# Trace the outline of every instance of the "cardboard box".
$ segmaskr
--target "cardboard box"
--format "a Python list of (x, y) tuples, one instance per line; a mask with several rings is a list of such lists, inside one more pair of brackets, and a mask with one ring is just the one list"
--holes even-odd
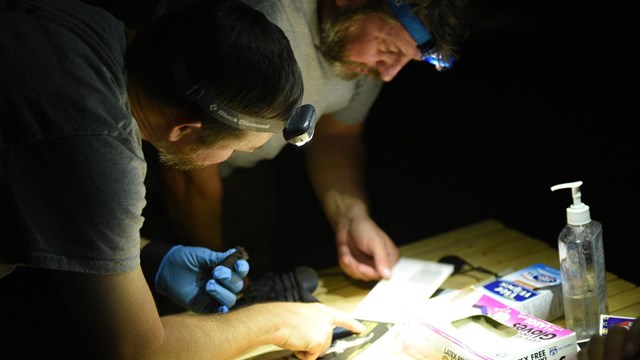
[(483, 285), (473, 287), (474, 289), (499, 301), (513, 308), (547, 321), (552, 321), (562, 317), (564, 313), (561, 283), (561, 274), (559, 270), (542, 264), (535, 264), (531, 266), (509, 274), (499, 279)]
[(519, 311), (504, 304), (491, 297), (472, 290), (459, 293), (450, 293), (428, 300), (421, 309), (411, 309), (407, 321), (396, 325), (386, 334), (356, 358), (369, 360), (386, 359), (400, 360), (409, 359), (490, 360), (576, 360), (578, 349), (575, 332)]
[(613, 326), (621, 326), (630, 329), (636, 319), (637, 318), (631, 317), (610, 315), (600, 315), (600, 329), (599, 331), (600, 335), (607, 335), (609, 330)]
[(425, 320), (420, 323), (430, 335), (428, 337), (432, 351), (438, 351), (438, 356), (447, 356), (451, 359), (554, 360), (562, 360), (577, 359), (577, 345), (576, 334), (572, 331), (512, 308), (490, 296), (476, 292), (466, 292), (433, 299), (427, 310), (417, 317)]

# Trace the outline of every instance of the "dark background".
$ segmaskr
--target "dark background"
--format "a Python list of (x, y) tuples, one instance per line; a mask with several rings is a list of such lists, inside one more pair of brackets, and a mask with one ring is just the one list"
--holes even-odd
[[(592, 218), (603, 224), (607, 270), (640, 284), (634, 250), (640, 242), (639, 220), (640, 186), (637, 120), (638, 116), (638, 57), (640, 13), (636, 1), (538, 1), (482, 0), (475, 2), (476, 28), (452, 70), (441, 73), (428, 64), (415, 62), (405, 67), (394, 80), (386, 84), (366, 123), (365, 142), (368, 150), (367, 178), (373, 217), (399, 245), (490, 218), (556, 246), (559, 232), (566, 223), (566, 209), (572, 202), (570, 190), (550, 191), (551, 185), (582, 180), (583, 202), (590, 206)], [(280, 227), (277, 231), (279, 263), (282, 270), (303, 264), (322, 267), (336, 263), (333, 235), (316, 204), (303, 171), (304, 161), (302, 149), (289, 147), (276, 158), (280, 188)]]
[[(638, 53), (640, 14), (638, 0), (604, 0), (600, 2), (575, 0), (475, 0), (477, 28), (463, 51), (462, 57), (449, 72), (437, 73), (429, 64), (411, 63), (391, 82), (386, 84), (367, 121), (364, 141), (368, 149), (366, 168), (372, 215), (399, 245), (490, 218), (556, 246), (557, 237), (566, 220), (565, 209), (571, 202), (570, 191), (550, 192), (552, 184), (583, 180), (583, 201), (591, 207), (591, 216), (603, 224), (607, 270), (640, 285), (638, 265), (640, 187), (637, 132), (640, 57)], [(279, 194), (276, 270), (288, 271), (298, 265), (324, 267), (336, 264), (334, 236), (313, 196), (304, 171), (303, 149), (288, 146), (275, 160)], [(64, 307), (45, 271), (24, 268), (36, 281), (24, 281), (13, 275), (6, 278), (17, 290), (17, 301), (33, 309), (36, 316), (15, 313), (13, 303), (4, 301), (0, 334), (7, 338), (25, 328), (38, 345), (20, 349), (20, 353), (49, 351), (68, 341), (73, 330), (62, 320)], [(132, 25), (149, 15), (145, 8), (158, 0), (88, 0), (95, 3), (112, 6), (116, 12), (136, 11), (140, 18), (131, 20)]]

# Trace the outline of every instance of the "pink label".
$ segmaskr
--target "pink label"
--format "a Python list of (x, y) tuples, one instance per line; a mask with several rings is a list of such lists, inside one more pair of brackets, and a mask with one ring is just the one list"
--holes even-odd
[(486, 295), (482, 295), (475, 304), (474, 307), (477, 307), (483, 314), (488, 315), (500, 322), (516, 329), (521, 335), (525, 335), (528, 339), (542, 340), (559, 339), (571, 335), (572, 331), (538, 318), (518, 311)]

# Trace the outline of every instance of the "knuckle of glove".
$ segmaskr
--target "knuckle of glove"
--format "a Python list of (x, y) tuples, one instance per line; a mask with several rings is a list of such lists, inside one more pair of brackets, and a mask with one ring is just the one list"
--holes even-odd
[(231, 292), (223, 286), (219, 284), (214, 280), (211, 280), (207, 282), (205, 289), (207, 293), (212, 297), (217, 300), (220, 304), (230, 308), (235, 305), (236, 301), (236, 297), (234, 293)]

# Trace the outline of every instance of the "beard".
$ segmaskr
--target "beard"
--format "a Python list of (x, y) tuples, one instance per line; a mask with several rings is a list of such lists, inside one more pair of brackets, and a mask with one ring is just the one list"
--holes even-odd
[(361, 21), (368, 13), (357, 10), (348, 10), (344, 12), (336, 15), (322, 26), (320, 38), (320, 52), (329, 63), (335, 74), (342, 79), (349, 81), (354, 80), (365, 74), (376, 79), (380, 79), (380, 74), (377, 69), (370, 69), (364, 64), (349, 60), (347, 49), (349, 38), (349, 31)]
[(200, 169), (209, 165), (199, 160), (200, 156), (199, 155), (203, 147), (203, 146), (190, 145), (186, 146), (178, 146), (172, 143), (163, 142), (157, 145), (157, 148), (160, 162), (164, 165), (172, 167), (184, 171)]

